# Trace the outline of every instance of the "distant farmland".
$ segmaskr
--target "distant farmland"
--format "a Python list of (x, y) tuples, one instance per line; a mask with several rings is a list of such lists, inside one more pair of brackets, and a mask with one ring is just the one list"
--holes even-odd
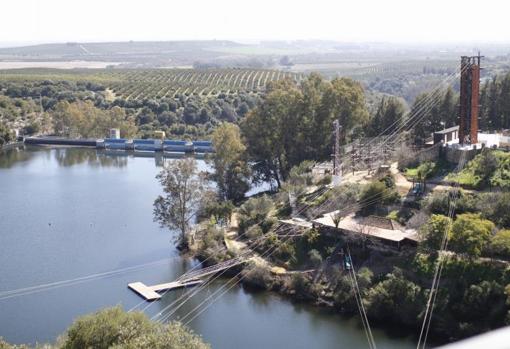
[(303, 75), (275, 70), (235, 69), (225, 69), (201, 70), (187, 69), (177, 70), (170, 70), (134, 71), (118, 73), (112, 73), (118, 78), (119, 82), (112, 84), (111, 89), (114, 93), (127, 99), (141, 99), (151, 97), (160, 98), (178, 95), (216, 95), (220, 93), (257, 92), (264, 89), (268, 82), (289, 78), (298, 81), (302, 79)]
[(258, 92), (264, 90), (268, 82), (289, 78), (298, 81), (304, 78), (304, 74), (275, 70), (253, 69), (235, 69), (164, 69), (134, 70), (111, 70), (107, 69), (93, 70), (22, 69), (18, 70), (8, 70), (0, 71), (0, 81), (40, 81), (44, 80), (59, 81), (89, 81), (101, 84), (117, 97), (136, 100), (152, 98), (169, 98), (181, 95), (188, 96), (192, 95), (213, 96), (221, 93), (230, 94), (241, 92)]

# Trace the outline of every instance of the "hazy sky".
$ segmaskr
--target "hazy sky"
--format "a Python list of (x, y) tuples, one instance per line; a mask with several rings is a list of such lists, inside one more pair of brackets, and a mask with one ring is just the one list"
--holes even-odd
[(128, 0), (1, 0), (0, 42), (52, 42), (75, 41), (144, 40), (216, 39), (272, 40), (287, 39), (329, 39), (345, 41), (438, 42), (447, 41), (510, 42), (510, 28), (507, 23), (510, 12), (510, 1), (506, 0), (420, 0), (310, 0), (306, 1), (290, 0)]

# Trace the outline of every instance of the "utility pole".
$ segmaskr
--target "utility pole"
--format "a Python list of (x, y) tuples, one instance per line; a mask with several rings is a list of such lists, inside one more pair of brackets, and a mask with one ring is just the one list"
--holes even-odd
[(334, 132), (334, 137), (333, 162), (333, 171), (334, 181), (333, 179), (334, 184), (339, 184), (340, 180), (341, 172), (341, 167), (340, 144), (340, 134), (342, 127), (337, 119), (333, 122)]

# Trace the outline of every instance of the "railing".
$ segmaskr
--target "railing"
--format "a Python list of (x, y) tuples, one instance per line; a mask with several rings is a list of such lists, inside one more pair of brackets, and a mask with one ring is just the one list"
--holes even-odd
[(232, 267), (241, 264), (245, 262), (244, 260), (238, 257), (224, 262), (218, 263), (214, 265), (201, 269), (189, 272), (184, 274), (176, 280), (182, 282), (183, 282), (203, 277)]

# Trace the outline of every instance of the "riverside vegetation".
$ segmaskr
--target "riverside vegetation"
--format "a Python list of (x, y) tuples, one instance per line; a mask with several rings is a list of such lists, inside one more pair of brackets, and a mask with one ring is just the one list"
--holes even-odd
[[(315, 179), (310, 172), (315, 162), (328, 159), (331, 142), (330, 123), (340, 115), (344, 129), (344, 142), (370, 130), (359, 130), (359, 125), (377, 125), (386, 118), (404, 117), (404, 110), (398, 106), (398, 100), (390, 99), (382, 103), (376, 119), (366, 109), (361, 86), (348, 79), (339, 79), (328, 82), (314, 74), (298, 85), (285, 81), (271, 85), (263, 99), (237, 126), (230, 124), (220, 124), (211, 135), (222, 149), (211, 161), (213, 168), (221, 167), (219, 173), (231, 173), (217, 178), (218, 187), (204, 195), (197, 216), (197, 224), (182, 235), (190, 252), (209, 265), (233, 258), (241, 252), (225, 247), (226, 227), (233, 211), (237, 216), (239, 239), (253, 252), (273, 251), (262, 263), (250, 262), (236, 275), (245, 285), (286, 294), (296, 300), (327, 306), (333, 311), (352, 317), (357, 312), (349, 277), (342, 269), (342, 260), (338, 253), (342, 247), (350, 246), (364, 305), (371, 321), (382, 326), (399, 326), (401, 334), (418, 333), (423, 317), (435, 266), (441, 256), (438, 252), (440, 238), (446, 233), (450, 240), (430, 335), (438, 342), (452, 341), (503, 326), (510, 323), (510, 246), (508, 214), (510, 196), (504, 191), (507, 183), (500, 178), (510, 178), (510, 172), (506, 165), (506, 153), (487, 149), (466, 165), (465, 171), (481, 176), (481, 188), (489, 184), (500, 190), (493, 192), (459, 190), (455, 214), (451, 219), (447, 216), (452, 196), (451, 192), (432, 192), (408, 206), (398, 192), (392, 174), (376, 177), (366, 184), (348, 183), (326, 190), (331, 178)], [(302, 210), (308, 219), (342, 208), (369, 201), (371, 203), (354, 210), (358, 216), (383, 215), (396, 220), (405, 227), (417, 229), (421, 238), (417, 248), (381, 249), (377, 242), (369, 237), (354, 237), (341, 234), (328, 234), (321, 228), (304, 228), (292, 237), (281, 234), (278, 221)], [(246, 190), (248, 180), (256, 181), (269, 180), (276, 184), (272, 191), (246, 199), (239, 194)], [(438, 163), (416, 163), (417, 171), (424, 179), (437, 173), (449, 173), (453, 167), (438, 159)], [(452, 91), (447, 90), (442, 97), (445, 110), (451, 108)], [(410, 133), (407, 142), (421, 142), (421, 138)], [(281, 267), (292, 273), (281, 273), (273, 267)], [(480, 174), (472, 168), (482, 168), (487, 174)], [(226, 148), (219, 143), (236, 145)]]
[[(168, 349), (207, 349), (211, 347), (203, 342), (201, 338), (179, 323), (160, 324), (150, 321), (144, 313), (137, 312), (127, 313), (118, 306), (99, 311), (93, 314), (80, 317), (57, 339), (55, 344), (38, 344), (35, 348), (46, 349), (71, 349), (94, 348), (100, 349), (117, 348), (145, 348)], [(11, 345), (0, 338), (0, 349), (29, 349), (27, 345)]]
[[(312, 74), (299, 83), (288, 79), (270, 83), (263, 93), (219, 94), (213, 97), (179, 96), (139, 100), (112, 98), (101, 82), (59, 81), (3, 82), (0, 104), (3, 130), (19, 124), (28, 133), (51, 132), (63, 135), (82, 137), (104, 136), (108, 127), (120, 127), (123, 136), (148, 136), (156, 129), (166, 130), (170, 136), (188, 138), (207, 137), (213, 140), (217, 153), (210, 161), (214, 172), (200, 175), (193, 160), (186, 159), (166, 168), (159, 178), (166, 192), (155, 204), (155, 218), (163, 225), (180, 230), (178, 244), (209, 264), (235, 257), (236, 252), (224, 247), (225, 229), (233, 211), (237, 215), (242, 242), (255, 251), (275, 250), (266, 264), (249, 264), (242, 272), (245, 282), (258, 288), (282, 292), (298, 300), (327, 305), (334, 311), (348, 315), (355, 314), (356, 308), (348, 277), (341, 271), (337, 248), (348, 243), (357, 268), (361, 294), (370, 319), (382, 325), (391, 324), (416, 332), (422, 318), (435, 264), (440, 256), (437, 251), (438, 237), (448, 233), (451, 241), (433, 321), (432, 334), (437, 340), (448, 341), (465, 337), (507, 324), (510, 320), (510, 276), (508, 266), (510, 247), (508, 210), (510, 199), (505, 192), (461, 192), (454, 218), (447, 217), (450, 194), (435, 193), (418, 200), (418, 208), (404, 206), (391, 174), (364, 184), (350, 183), (326, 191), (330, 178), (314, 179), (310, 173), (314, 162), (329, 159), (332, 144), (331, 123), (339, 118), (343, 127), (341, 143), (345, 143), (358, 137), (380, 134), (383, 126), (405, 118), (406, 105), (401, 99), (389, 96), (381, 99), (376, 108), (368, 108), (363, 85), (345, 77), (327, 80), (316, 74)], [(309, 207), (306, 212), (309, 218), (366, 200), (371, 197), (376, 198), (356, 214), (361, 215), (388, 215), (407, 227), (419, 227), (422, 240), (416, 249), (379, 251), (370, 239), (349, 239), (340, 234), (330, 235), (318, 229), (309, 229), (291, 238), (278, 234), (278, 219), (289, 218), (293, 210)], [(505, 189), (508, 172), (505, 154), (487, 150), (466, 166), (464, 174), (473, 176), (472, 187)], [(424, 143), (425, 136), (439, 125), (452, 125), (452, 108), (458, 97), (453, 90), (442, 93), (442, 101), (425, 124), (419, 125), (406, 139), (411, 145)], [(271, 192), (246, 199), (249, 182), (269, 181), (276, 185)], [(501, 113), (482, 112), (485, 121), (496, 118), (502, 127), (507, 127), (503, 98), (498, 98)], [(499, 79), (489, 84), (498, 96), (508, 94)], [(279, 266), (296, 273), (276, 274), (271, 266)], [(209, 180), (217, 182), (215, 189), (204, 190)], [(417, 108), (419, 100), (410, 108)]]

